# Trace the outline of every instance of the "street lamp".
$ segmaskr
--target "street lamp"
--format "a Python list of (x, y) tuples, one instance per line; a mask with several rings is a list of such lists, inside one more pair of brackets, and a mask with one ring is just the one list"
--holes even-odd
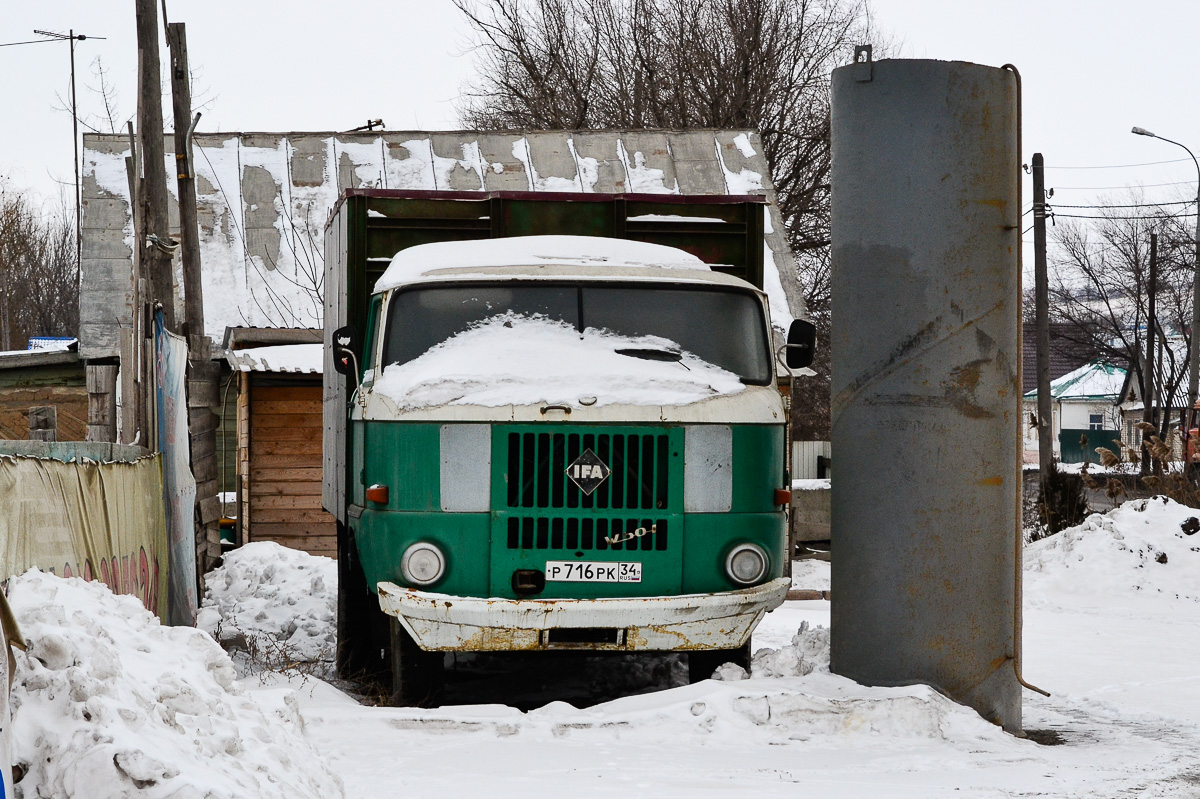
[(1191, 351), (1189, 361), (1189, 381), (1187, 409), (1182, 412), (1182, 432), (1185, 437), (1190, 427), (1188, 416), (1196, 404), (1200, 374), (1200, 341), (1198, 337), (1200, 318), (1200, 162), (1188, 147), (1179, 142), (1171, 140), (1139, 127), (1132, 127), (1133, 134), (1155, 138), (1179, 146), (1188, 152), (1196, 166), (1198, 179), (1197, 190), (1197, 213), (1195, 233), (1195, 256), (1193, 278), (1193, 302)]

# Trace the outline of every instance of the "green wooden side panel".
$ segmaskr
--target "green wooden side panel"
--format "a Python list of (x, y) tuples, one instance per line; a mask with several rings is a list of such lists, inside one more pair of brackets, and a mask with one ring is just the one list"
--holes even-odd
[(505, 236), (556, 235), (564, 234), (609, 237), (615, 234), (612, 204), (603, 202), (552, 202), (532, 200), (506, 200), (502, 206), (503, 231)]
[(218, 387), (221, 389), (222, 402), (216, 413), (217, 417), (216, 441), (218, 465), (218, 479), (221, 492), (236, 492), (238, 483), (237, 468), (237, 445), (238, 441), (237, 418), (237, 389), (228, 382), (232, 379), (236, 383), (236, 374), (224, 374)]
[[(627, 198), (621, 195), (538, 196), (527, 193), (484, 194), (450, 199), (432, 194), (374, 191), (363, 193), (349, 192), (334, 210), (335, 218), (345, 214), (347, 221), (346, 266), (346, 296), (334, 301), (346, 304), (347, 322), (362, 332), (365, 328), (368, 296), (390, 260), (398, 251), (424, 243), (547, 234), (616, 237), (677, 247), (693, 254), (720, 271), (741, 277), (761, 288), (763, 281), (764, 225), (762, 199), (706, 198), (702, 201), (676, 196)], [(696, 217), (714, 221), (690, 222), (672, 217)], [(651, 214), (655, 219), (638, 219)]]

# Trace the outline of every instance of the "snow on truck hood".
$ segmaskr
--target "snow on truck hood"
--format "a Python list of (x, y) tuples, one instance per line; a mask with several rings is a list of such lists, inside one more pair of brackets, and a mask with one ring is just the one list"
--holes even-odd
[(410, 283), (442, 270), (455, 269), (488, 269), (517, 266), (630, 267), (709, 271), (709, 266), (694, 255), (673, 247), (629, 240), (587, 236), (545, 235), (466, 241), (430, 243), (407, 248), (396, 255), (375, 285), (374, 292), (379, 293)]
[[(506, 314), (492, 318), (454, 336), (407, 363), (387, 365), (372, 389), (396, 403), (402, 410), (444, 405), (476, 405), (494, 407), (506, 405), (575, 404), (595, 398), (594, 404), (681, 405), (742, 391), (744, 387), (738, 376), (679, 349), (674, 342), (655, 336), (627, 337), (587, 327), (581, 335), (573, 326), (546, 318)], [(680, 351), (679, 361), (658, 361), (620, 354), (616, 350)]]

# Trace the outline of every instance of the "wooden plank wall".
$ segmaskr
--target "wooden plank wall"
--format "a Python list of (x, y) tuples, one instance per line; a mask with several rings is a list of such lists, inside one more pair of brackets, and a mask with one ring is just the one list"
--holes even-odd
[(57, 406), (58, 441), (83, 441), (87, 433), (88, 402), (86, 388), (81, 385), (77, 387), (66, 387), (6, 388), (0, 389), (0, 439), (11, 440), (27, 440), (29, 436), (28, 409), (35, 406)]
[(248, 459), (248, 483), (244, 483), (243, 496), (248, 498), (248, 540), (270, 540), (317, 555), (336, 557), (336, 529), (334, 517), (322, 509), (322, 386), (258, 386), (252, 386), (248, 399), (249, 418)]

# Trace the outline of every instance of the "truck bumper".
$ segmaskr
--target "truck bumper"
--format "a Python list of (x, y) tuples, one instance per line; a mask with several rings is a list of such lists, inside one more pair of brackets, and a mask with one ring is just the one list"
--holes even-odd
[(461, 597), (402, 588), (388, 581), (377, 584), (382, 611), (396, 618), (422, 649), (434, 651), (521, 651), (567, 649), (627, 651), (680, 651), (736, 648), (744, 644), (764, 615), (783, 603), (791, 581), (785, 577), (751, 588), (729, 592), (662, 597), (582, 599), (513, 599)]

